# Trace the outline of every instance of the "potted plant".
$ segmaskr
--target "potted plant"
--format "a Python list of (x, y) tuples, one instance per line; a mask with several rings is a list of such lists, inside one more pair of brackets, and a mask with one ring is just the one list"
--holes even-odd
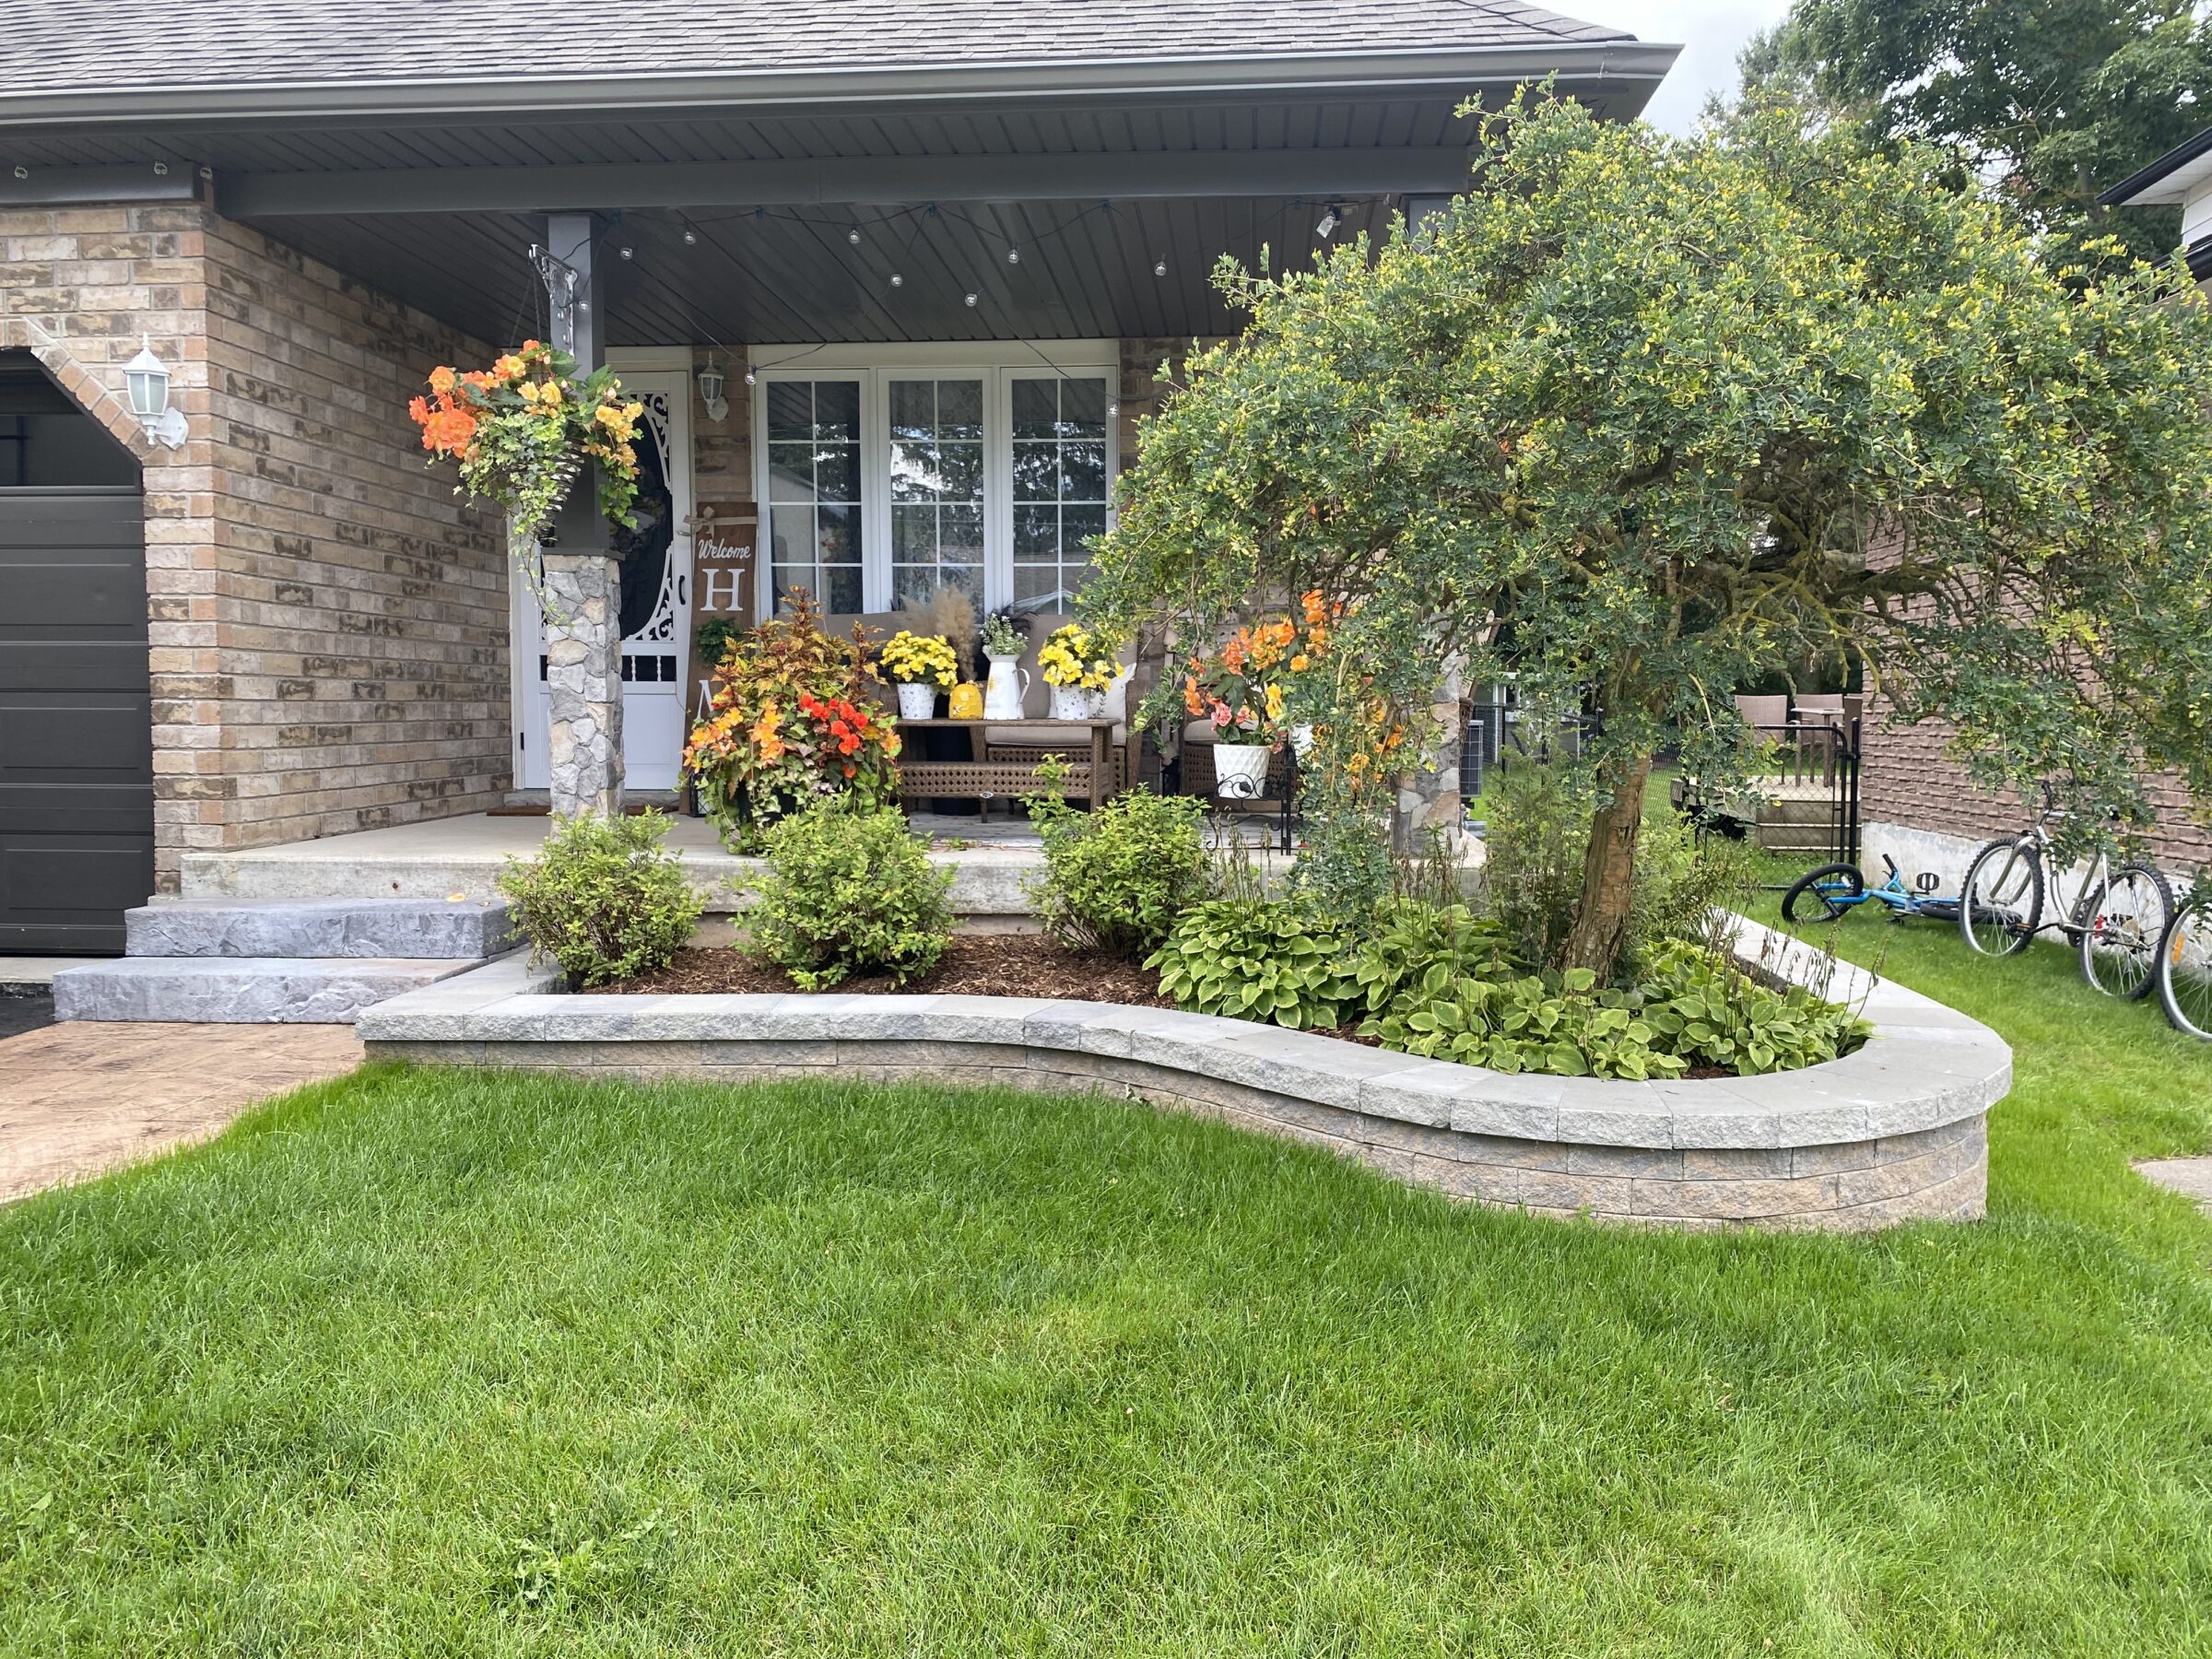
[(896, 686), (900, 717), (909, 720), (926, 720), (934, 715), (938, 689), (951, 689), (958, 677), (958, 656), (949, 641), (941, 636), (919, 636), (901, 629), (887, 642), (879, 655), (878, 665), (883, 676)]
[(989, 665), (983, 715), (990, 720), (1020, 720), (1024, 715), (1028, 681), (1018, 665), (1026, 643), (1028, 621), (1003, 608), (986, 618), (982, 630), (982, 648)]
[(758, 853), (767, 826), (824, 800), (843, 800), (865, 810), (897, 802), (899, 782), (895, 761), (902, 742), (874, 699), (875, 670), (868, 665), (864, 639), (830, 636), (818, 627), (812, 599), (800, 592), (790, 617), (772, 618), (731, 640), (712, 678), (709, 714), (694, 727), (684, 754), (684, 772), (697, 783), (701, 806), (733, 852)]
[(456, 491), (473, 494), (504, 512), (512, 521), (512, 551), (527, 571), (535, 568), (535, 553), (568, 492), (587, 464), (596, 461), (597, 505), (611, 524), (631, 528), (640, 474), (633, 441), (644, 405), (625, 397), (618, 379), (604, 369), (578, 377), (573, 356), (531, 339), (515, 351), (500, 355), (488, 371), (458, 371), (441, 364), (429, 375), (429, 395), (414, 397), (408, 407), (432, 461), (457, 462), (460, 482)]
[(1052, 717), (1056, 720), (1079, 721), (1101, 718), (1107, 691), (1121, 673), (1112, 641), (1073, 621), (1054, 629), (1039, 653), (1039, 667), (1052, 690)]
[(1214, 758), (1218, 794), (1230, 799), (1255, 799), (1264, 794), (1270, 759), (1285, 735), (1286, 695), (1279, 677), (1298, 633), (1292, 622), (1278, 618), (1238, 629), (1214, 657), (1194, 656), (1185, 677), (1184, 702), (1189, 714), (1211, 720), (1216, 744)]

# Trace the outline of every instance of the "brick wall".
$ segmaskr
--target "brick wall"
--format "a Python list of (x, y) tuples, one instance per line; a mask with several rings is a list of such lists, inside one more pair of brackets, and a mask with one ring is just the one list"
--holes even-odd
[[(1939, 718), (1904, 726), (1886, 724), (1892, 708), (1886, 698), (1870, 699), (1863, 736), (1860, 815), (1864, 823), (1894, 825), (1977, 843), (2024, 827), (2028, 807), (2017, 794), (1993, 794), (1972, 785), (1962, 767), (1945, 754), (1956, 728)], [(2186, 790), (2170, 775), (2147, 779), (2145, 786), (2159, 817), (2147, 844), (2154, 863), (2170, 871), (2187, 871), (2212, 862), (2212, 836), (2191, 814)], [(1896, 559), (1902, 547), (1899, 539), (1886, 536), (1870, 547), (1868, 558), (1877, 564)]]
[[(484, 808), (508, 789), (507, 574), (498, 526), (462, 506), (423, 463), (405, 406), (431, 363), (484, 359), (486, 347), (195, 204), (0, 210), (0, 345), (27, 347), (144, 462), (156, 779), (157, 875), (173, 891), (182, 853), (296, 840)], [(122, 368), (144, 332), (172, 371), (171, 400), (189, 419), (190, 440), (174, 453), (147, 445), (122, 404)]]

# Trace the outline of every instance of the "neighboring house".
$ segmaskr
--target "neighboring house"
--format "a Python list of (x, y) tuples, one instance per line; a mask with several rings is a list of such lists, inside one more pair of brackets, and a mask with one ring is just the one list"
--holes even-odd
[[(1906, 727), (1886, 727), (1871, 715), (1865, 731), (1861, 784), (1861, 812), (1866, 860), (1876, 868), (1886, 853), (1909, 871), (1932, 870), (1957, 883), (1975, 850), (1988, 839), (2021, 829), (2027, 814), (2022, 802), (1975, 789), (1944, 752), (1953, 730), (1938, 719)], [(2212, 276), (2212, 130), (2207, 130), (2103, 194), (2098, 200), (2106, 206), (2179, 206), (2182, 209), (2182, 253), (2200, 284)], [(2185, 788), (2170, 777), (2153, 777), (2145, 782), (2158, 818), (2147, 842), (2152, 861), (2171, 874), (2184, 875), (2212, 865), (2212, 835), (2193, 815)]]
[[(541, 327), (547, 300), (530, 250), (543, 243), (598, 295), (591, 332), (651, 411), (648, 507), (625, 564), (626, 764), (634, 791), (675, 785), (692, 618), (700, 606), (759, 610), (803, 582), (837, 608), (877, 610), (939, 578), (967, 582), (986, 604), (1054, 608), (1075, 586), (1159, 366), (1186, 341), (1240, 326), (1207, 278), (1220, 253), (1294, 263), (1460, 187), (1471, 126), (1454, 108), (1546, 77), (1610, 118), (1638, 113), (1677, 52), (1507, 0), (785, 0), (556, 7), (533, 0), (332, 6), (210, 0), (152, 18), (90, 0), (0, 0), (0, 950), (112, 949), (122, 909), (176, 885), (182, 856), (480, 810), (546, 782), (540, 624), (526, 585), (510, 582), (500, 531), (426, 468), (404, 406), (434, 363), (472, 364)], [(124, 370), (144, 338), (169, 372), (182, 442), (150, 442), (125, 403)]]

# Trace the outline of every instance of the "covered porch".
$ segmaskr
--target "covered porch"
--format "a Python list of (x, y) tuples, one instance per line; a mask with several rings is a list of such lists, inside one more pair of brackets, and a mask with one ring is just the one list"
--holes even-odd
[[(948, 107), (781, 107), (589, 113), (465, 135), (466, 158), (422, 154), (420, 135), (331, 130), (309, 154), (236, 136), (210, 169), (220, 212), (462, 331), (490, 353), (530, 336), (572, 341), (582, 363), (611, 366), (647, 408), (639, 530), (618, 535), (621, 714), (618, 775), (633, 798), (677, 801), (681, 746), (703, 695), (702, 621), (754, 622), (809, 592), (841, 629), (857, 619), (880, 635), (942, 588), (1050, 624), (1073, 608), (1138, 428), (1193, 344), (1235, 335), (1244, 315), (1213, 278), (1223, 258), (1273, 272), (1310, 268), (1324, 248), (1403, 233), (1465, 183), (1472, 100), (1496, 106), (1534, 66), (1522, 57), (1479, 54), (1394, 63), (1385, 76), (1309, 65), (1296, 91), (1262, 82), (1038, 97), (1017, 83), (974, 86)], [(562, 735), (549, 711), (555, 663), (535, 582), (515, 581), (509, 614), (512, 801), (559, 794)], [(1563, 88), (1623, 115), (1641, 106), (1667, 54), (1561, 43), (1547, 51)], [(1124, 781), (1157, 781), (1168, 749), (1133, 746), (1116, 763)]]

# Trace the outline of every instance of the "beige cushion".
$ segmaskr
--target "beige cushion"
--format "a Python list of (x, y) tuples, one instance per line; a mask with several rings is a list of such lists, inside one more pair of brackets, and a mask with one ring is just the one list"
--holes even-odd
[[(993, 724), (985, 728), (984, 740), (987, 745), (1008, 745), (1041, 747), (1088, 748), (1092, 739), (1089, 727), (1039, 720), (1015, 724)], [(1110, 745), (1119, 745), (1126, 741), (1126, 726), (1118, 723), (1109, 733)]]

